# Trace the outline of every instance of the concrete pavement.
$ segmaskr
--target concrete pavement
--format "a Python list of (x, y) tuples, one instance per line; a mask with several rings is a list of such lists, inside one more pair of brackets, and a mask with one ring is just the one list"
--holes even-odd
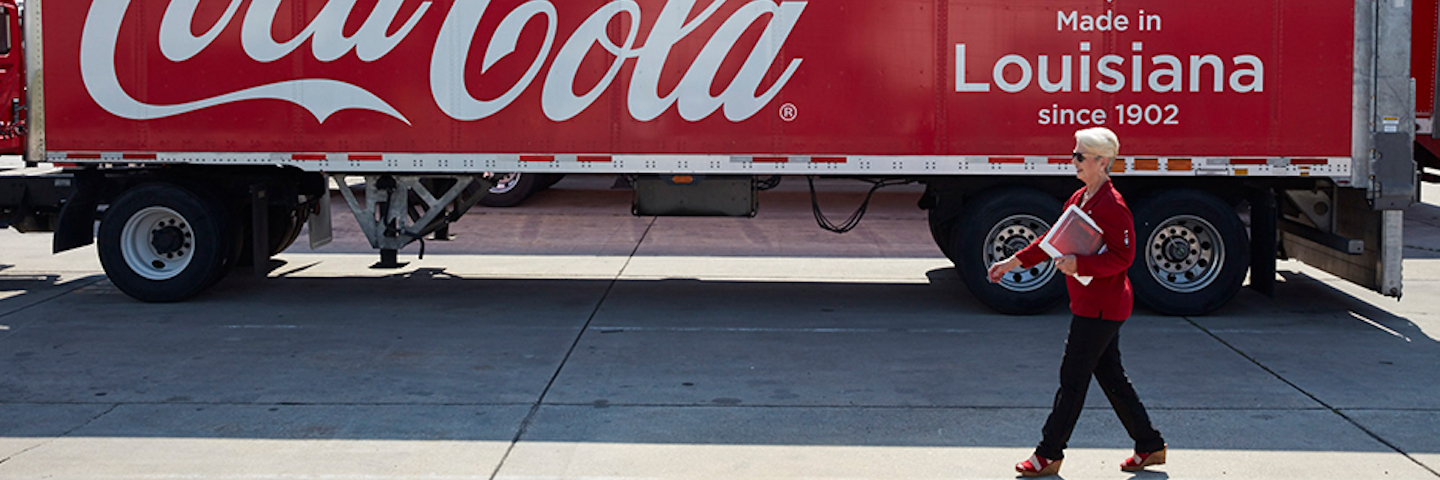
[[(969, 297), (929, 236), (912, 187), (878, 197), (858, 231), (840, 237), (815, 228), (797, 181), (765, 194), (756, 219), (635, 218), (628, 215), (628, 193), (608, 189), (609, 179), (577, 177), (562, 182), (521, 209), (487, 210), (461, 221), (455, 242), (429, 242), (424, 261), (407, 248), (401, 271), (368, 270), (376, 258), (343, 212), (336, 212), (337, 244), (315, 253), (295, 246), (266, 280), (237, 274), (191, 302), (160, 305), (135, 303), (104, 280), (92, 247), (51, 257), (47, 236), (0, 235), (0, 479), (276, 479), (821, 478), (1014, 478), (1010, 465), (1029, 455), (1052, 396), (1068, 316), (1062, 309), (1034, 317), (997, 316)], [(1440, 289), (1440, 207), (1418, 204), (1407, 217), (1406, 297), (1384, 298), (1297, 263), (1283, 262), (1274, 300), (1246, 291), (1215, 315), (1165, 318), (1140, 309), (1121, 333), (1130, 374), (1172, 450), (1169, 464), (1135, 476), (1116, 469), (1129, 444), (1123, 430), (1095, 388), (1068, 452), (1062, 478), (1434, 479), (1440, 474), (1440, 320), (1433, 311)], [(835, 217), (858, 203), (858, 192), (825, 198)]]

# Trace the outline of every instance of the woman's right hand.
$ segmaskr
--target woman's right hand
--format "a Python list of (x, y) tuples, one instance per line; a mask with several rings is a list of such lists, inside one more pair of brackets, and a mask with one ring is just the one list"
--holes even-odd
[(992, 283), (999, 283), (1003, 277), (1004, 274), (1016, 268), (1021, 266), (1021, 262), (1013, 256), (995, 263), (990, 266), (988, 272), (988, 280)]

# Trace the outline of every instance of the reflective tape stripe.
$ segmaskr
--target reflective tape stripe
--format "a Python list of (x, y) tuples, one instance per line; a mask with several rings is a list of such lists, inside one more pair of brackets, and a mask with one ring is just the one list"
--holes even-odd
[[(531, 154), (378, 152), (332, 153), (241, 152), (47, 151), (45, 157), (50, 162), (89, 164), (101, 163), (259, 165), (289, 164), (308, 171), (357, 172), (403, 171), (408, 172), (544, 171), (558, 173), (635, 173), (756, 175), (821, 173), (826, 175), (879, 174), (918, 176), (1073, 176), (1072, 158), (1049, 155), (774, 155), (739, 155), (669, 154), (617, 155), (598, 153)], [(1354, 163), (1350, 157), (1147, 157), (1131, 156), (1117, 158), (1111, 170), (1116, 175), (1157, 176), (1193, 176), (1197, 175), (1275, 177), (1320, 176), (1348, 180)]]

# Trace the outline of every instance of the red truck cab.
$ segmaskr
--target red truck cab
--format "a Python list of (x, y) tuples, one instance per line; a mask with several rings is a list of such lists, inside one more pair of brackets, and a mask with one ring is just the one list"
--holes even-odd
[(0, 154), (18, 155), (23, 154), (25, 146), (26, 77), (25, 72), (25, 57), (23, 47), (20, 9), (14, 0), (0, 0), (0, 32), (0, 103), (0, 145)]

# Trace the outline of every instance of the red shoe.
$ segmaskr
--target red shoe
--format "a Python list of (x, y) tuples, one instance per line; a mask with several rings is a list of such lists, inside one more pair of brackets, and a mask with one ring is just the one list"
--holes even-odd
[(1146, 466), (1158, 465), (1162, 465), (1166, 463), (1166, 448), (1154, 452), (1146, 453), (1137, 452), (1131, 457), (1122, 462), (1120, 467), (1123, 471), (1132, 472), (1136, 472), (1144, 470)]
[(1039, 477), (1057, 475), (1059, 471), (1063, 459), (1053, 460), (1033, 455), (1027, 460), (1016, 464), (1015, 470), (1024, 477)]

